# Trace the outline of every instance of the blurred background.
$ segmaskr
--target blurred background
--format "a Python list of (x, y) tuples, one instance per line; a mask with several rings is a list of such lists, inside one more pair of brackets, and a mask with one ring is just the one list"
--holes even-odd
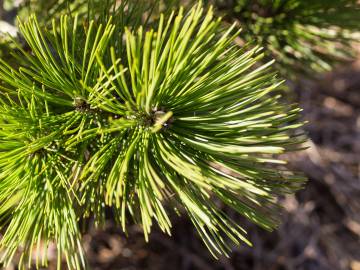
[[(253, 248), (245, 246), (234, 247), (230, 258), (221, 257), (217, 260), (212, 257), (197, 235), (190, 221), (186, 218), (173, 217), (173, 237), (168, 237), (156, 228), (151, 235), (149, 243), (145, 242), (141, 229), (137, 226), (130, 227), (127, 236), (109, 219), (104, 230), (96, 229), (90, 224), (84, 236), (84, 244), (91, 269), (101, 270), (247, 270), (360, 270), (360, 46), (354, 44), (355, 57), (335, 66), (332, 71), (322, 72), (311, 78), (300, 78), (287, 82), (291, 92), (290, 99), (300, 104), (303, 109), (303, 119), (310, 122), (304, 127), (309, 136), (308, 149), (297, 153), (288, 154), (283, 158), (289, 160), (289, 166), (304, 173), (310, 179), (306, 187), (295, 195), (280, 198), (284, 207), (282, 223), (276, 232), (267, 232), (249, 223), (244, 219), (236, 218), (248, 228), (250, 240), (255, 244)], [(0, 1), (0, 31), (16, 35), (16, 29), (13, 25), (20, 1)], [(0, 56), (5, 57), (11, 50), (4, 37), (0, 37)], [(54, 259), (54, 265), (50, 264), (48, 269), (56, 269), (55, 251), (50, 250), (48, 255)], [(14, 263), (9, 269), (17, 269)]]

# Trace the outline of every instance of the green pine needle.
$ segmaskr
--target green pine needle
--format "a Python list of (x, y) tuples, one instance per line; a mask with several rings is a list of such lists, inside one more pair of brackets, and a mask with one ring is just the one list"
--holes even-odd
[[(56, 244), (60, 269), (61, 254), (65, 256), (70, 269), (86, 268), (78, 225), (79, 218), (92, 216), (98, 225), (103, 224), (105, 206), (114, 209), (115, 217), (125, 232), (128, 224), (134, 221), (142, 226), (147, 241), (154, 222), (166, 233), (171, 234), (171, 212), (181, 206), (189, 216), (204, 242), (214, 255), (227, 254), (231, 251), (229, 240), (235, 244), (248, 243), (244, 229), (225, 213), (220, 205), (226, 205), (265, 229), (271, 230), (278, 224), (280, 209), (275, 200), (278, 195), (294, 192), (303, 185), (305, 179), (285, 169), (277, 154), (300, 149), (304, 138), (297, 130), (302, 124), (298, 122), (300, 108), (282, 104), (278, 86), (281, 82), (271, 68), (271, 63), (258, 65), (263, 56), (260, 48), (239, 47), (233, 42), (239, 33), (234, 25), (224, 30), (219, 19), (215, 19), (211, 7), (205, 14), (200, 2), (185, 15), (182, 9), (166, 18), (162, 14), (155, 29), (145, 30), (141, 27), (136, 31), (126, 28), (119, 32), (110, 19), (104, 24), (90, 22), (88, 26), (79, 27), (76, 18), (61, 17), (59, 25), (54, 20), (52, 30), (42, 30), (34, 16), (19, 27), (30, 48), (30, 52), (19, 48), (23, 65), (16, 69), (0, 60), (0, 74), (2, 94), (0, 101), (0, 220), (5, 232), (0, 244), (0, 249), (5, 253), (1, 262), (10, 263), (17, 249), (21, 247), (22, 264), (31, 263), (33, 248), (47, 247), (52, 241)], [(46, 265), (46, 259), (37, 252), (37, 266)]]

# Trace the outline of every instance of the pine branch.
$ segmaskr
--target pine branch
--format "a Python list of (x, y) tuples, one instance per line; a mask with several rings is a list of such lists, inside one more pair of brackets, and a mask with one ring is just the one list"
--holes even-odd
[[(215, 19), (211, 7), (205, 14), (201, 4), (197, 4), (186, 15), (182, 9), (166, 18), (161, 15), (156, 28), (147, 30), (141, 27), (136, 31), (125, 27), (120, 34), (110, 18), (104, 25), (91, 21), (87, 27), (79, 27), (77, 21), (64, 16), (49, 30), (41, 29), (35, 16), (19, 27), (31, 50), (26, 52), (19, 45), (21, 65), (17, 70), (1, 59), (0, 64), (1, 88), (3, 92), (0, 109), (0, 215), (5, 234), (0, 245), (0, 249), (6, 251), (2, 262), (10, 263), (17, 248), (22, 246), (23, 262), (30, 259), (33, 246), (54, 241), (57, 247), (59, 263), (63, 253), (66, 257), (69, 268), (79, 269), (85, 267), (77, 222), (80, 218), (92, 216), (99, 226), (104, 222), (104, 207), (112, 207), (117, 220), (125, 232), (130, 218), (142, 225), (146, 241), (155, 222), (166, 234), (171, 232), (170, 206), (183, 207), (210, 251), (216, 256), (230, 252), (229, 240), (236, 244), (248, 243), (245, 230), (224, 212), (217, 202), (227, 205), (256, 224), (271, 231), (278, 224), (280, 208), (276, 203), (276, 196), (293, 192), (302, 187), (304, 178), (285, 169), (277, 154), (300, 149), (305, 137), (296, 130), (303, 124), (298, 121), (300, 108), (282, 104), (279, 86), (281, 82), (271, 68), (272, 62), (259, 66), (263, 55), (261, 48), (238, 47), (233, 41), (239, 34), (235, 24), (228, 29), (222, 28), (220, 19)], [(38, 264), (46, 265), (46, 259)]]

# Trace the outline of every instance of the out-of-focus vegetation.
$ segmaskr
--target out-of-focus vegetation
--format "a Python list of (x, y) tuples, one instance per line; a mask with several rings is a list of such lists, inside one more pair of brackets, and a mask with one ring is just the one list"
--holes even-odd
[(269, 58), (277, 59), (277, 67), (282, 73), (285, 78), (294, 78), (305, 75), (313, 75), (320, 72), (329, 71), (337, 64), (348, 60), (354, 57), (354, 51), (351, 44), (360, 39), (359, 30), (360, 4), (355, 0), (339, 0), (335, 1), (323, 0), (215, 0), (209, 2), (214, 3), (222, 15), (230, 22), (237, 21), (244, 30), (240, 36), (245, 42), (252, 41), (261, 44), (265, 47)]

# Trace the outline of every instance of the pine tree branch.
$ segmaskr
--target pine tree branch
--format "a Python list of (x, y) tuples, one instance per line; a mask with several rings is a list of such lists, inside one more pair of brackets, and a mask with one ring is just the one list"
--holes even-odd
[[(280, 206), (276, 204), (276, 196), (296, 191), (303, 186), (305, 178), (284, 168), (277, 154), (301, 149), (304, 136), (297, 131), (302, 124), (299, 120), (300, 108), (284, 105), (280, 100), (282, 93), (278, 86), (282, 83), (270, 66), (274, 62), (258, 65), (263, 56), (261, 48), (238, 47), (233, 40), (240, 34), (235, 24), (227, 29), (222, 29), (221, 20), (215, 18), (211, 7), (206, 13), (200, 3), (186, 13), (181, 9), (166, 18), (162, 14), (155, 29), (124, 27), (119, 37), (116, 19), (109, 19), (103, 24), (92, 21), (85, 27), (78, 27), (77, 17), (62, 16), (59, 24), (54, 21), (51, 30), (42, 30), (35, 16), (20, 25), (20, 29), (30, 48), (30, 52), (20, 49), (23, 60), (17, 69), (0, 60), (0, 68), (3, 96), (0, 100), (0, 214), (5, 233), (0, 245), (0, 249), (5, 251), (2, 262), (9, 263), (18, 247), (23, 245), (21, 264), (30, 263), (32, 248), (44, 242), (46, 247), (53, 241), (57, 247), (59, 264), (63, 253), (70, 268), (78, 269), (86, 267), (80, 242), (81, 238), (77, 223), (80, 218), (92, 216), (98, 225), (103, 224), (105, 207), (112, 207), (116, 219), (125, 232), (130, 218), (142, 226), (147, 241), (154, 222), (166, 233), (171, 234), (170, 212), (176, 212), (179, 206), (184, 209), (213, 255), (228, 254), (231, 250), (229, 242), (252, 244), (247, 240), (245, 230), (223, 211), (219, 202), (232, 208), (239, 214), (268, 230), (275, 228), (279, 221)], [(37, 265), (47, 265), (46, 259)]]

